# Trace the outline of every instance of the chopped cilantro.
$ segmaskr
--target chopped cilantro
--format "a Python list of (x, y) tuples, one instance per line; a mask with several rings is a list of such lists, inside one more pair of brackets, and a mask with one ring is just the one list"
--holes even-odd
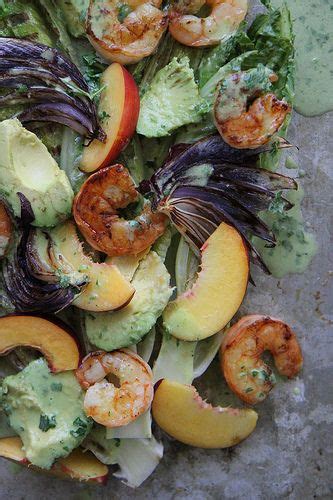
[(43, 431), (43, 432), (47, 432), (49, 429), (57, 427), (56, 426), (56, 418), (54, 415), (50, 416), (43, 414), (41, 414), (40, 417), (39, 425), (39, 429)]
[(107, 119), (111, 117), (110, 116), (107, 112), (103, 110), (103, 111), (100, 112), (99, 115), (98, 114), (100, 120), (102, 121)]
[(51, 390), (55, 392), (61, 392), (63, 387), (62, 383), (52, 383), (51, 386)]
[(248, 387), (245, 389), (245, 393), (249, 393), (253, 391), (253, 388), (252, 387)]
[(70, 284), (70, 277), (64, 274), (59, 270), (57, 270), (56, 272), (56, 276), (57, 274), (59, 280), (58, 282), (61, 288), (67, 288)]
[(275, 195), (275, 197), (272, 201), (269, 206), (269, 211), (273, 213), (277, 213), (282, 214), (284, 211), (285, 206), (285, 202), (282, 196), (282, 191), (278, 191)]
[(118, 447), (119, 447), (121, 443), (119, 438), (115, 438), (114, 440), (115, 442), (115, 446)]
[(74, 425), (81, 426), (85, 426), (86, 428), (87, 424), (86, 421), (83, 420), (79, 417), (77, 417), (73, 422)]
[(130, 6), (126, 4), (120, 4), (118, 7), (118, 16), (117, 16), (120, 23), (122, 23), (126, 17), (130, 14), (132, 10)]
[(83, 420), (79, 417), (78, 417), (73, 421), (73, 425), (77, 426), (77, 429), (74, 429), (70, 431), (70, 433), (74, 438), (80, 437), (85, 435), (87, 431), (87, 422)]

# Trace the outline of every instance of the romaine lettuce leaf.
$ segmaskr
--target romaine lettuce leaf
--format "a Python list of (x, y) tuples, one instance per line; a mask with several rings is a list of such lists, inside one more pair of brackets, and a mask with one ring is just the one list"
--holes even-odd
[(128, 486), (134, 488), (139, 487), (154, 471), (163, 456), (163, 445), (153, 437), (150, 439), (123, 439), (119, 441), (120, 444), (117, 450), (117, 462), (120, 468), (120, 470), (113, 474), (114, 476), (120, 479)]
[(129, 424), (128, 425), (115, 428), (106, 428), (106, 439), (131, 439), (152, 438), (152, 422), (150, 410), (148, 411)]
[(139, 487), (153, 472), (157, 466), (163, 455), (163, 445), (156, 440), (153, 435), (150, 439), (106, 439), (106, 428), (100, 425), (96, 425), (85, 440), (82, 445), (85, 449), (90, 450), (103, 464), (112, 465), (118, 464), (119, 470), (112, 475), (120, 479), (127, 485), (132, 488)]

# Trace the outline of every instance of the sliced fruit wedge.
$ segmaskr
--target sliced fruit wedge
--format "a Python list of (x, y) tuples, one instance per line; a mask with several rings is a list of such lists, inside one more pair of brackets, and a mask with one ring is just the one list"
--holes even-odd
[(192, 446), (204, 448), (224, 448), (234, 446), (246, 438), (252, 433), (256, 426), (258, 415), (253, 409), (241, 409), (214, 407), (203, 400), (193, 386), (181, 384), (164, 378), (158, 385), (156, 389), (152, 406), (153, 417), (159, 426), (171, 436), (181, 442)]
[(12, 315), (0, 318), (0, 355), (3, 355), (17, 347), (22, 346), (34, 348), (40, 351), (45, 357), (48, 362), (51, 371), (55, 373), (69, 370), (73, 370), (77, 368), (79, 363), (79, 351), (78, 346), (74, 338), (62, 328), (52, 322), (40, 317)]
[(201, 269), (192, 288), (181, 295), (175, 300), (169, 303), (163, 314), (164, 325), (169, 333), (177, 338), (189, 341), (196, 341), (213, 335), (225, 327), (240, 307), (246, 291), (249, 275), (249, 261), (247, 248), (240, 234), (232, 227), (223, 222), (207, 240), (201, 251)]
[(50, 470), (42, 469), (32, 465), (28, 461), (22, 448), (22, 440), (18, 437), (10, 437), (0, 439), (0, 456), (28, 467), (36, 471), (42, 472), (64, 478), (68, 478), (85, 482), (90, 482), (103, 484), (107, 483), (108, 467), (100, 462), (91, 452), (83, 452), (80, 448), (76, 449), (67, 457), (60, 459), (54, 464)]
[(101, 88), (103, 88), (100, 98), (98, 109), (98, 113), (102, 127), (107, 134), (107, 138), (105, 144), (95, 139), (90, 145), (84, 149), (80, 165), (80, 169), (85, 172), (93, 172), (108, 165), (119, 156), (120, 152), (126, 147), (135, 131), (139, 114), (140, 102), (139, 93), (135, 82), (132, 76), (123, 66), (118, 63), (112, 63), (104, 72), (101, 77)]
[(58, 268), (60, 272), (68, 273), (68, 267), (73, 270), (80, 272), (88, 276), (89, 283), (82, 293), (73, 301), (73, 305), (79, 308), (90, 311), (97, 312), (107, 311), (120, 309), (130, 302), (134, 294), (135, 290), (129, 281), (121, 273), (116, 265), (104, 263), (96, 263), (84, 253), (82, 245), (78, 237), (74, 223), (69, 221), (48, 232), (52, 241), (52, 257), (54, 265)]

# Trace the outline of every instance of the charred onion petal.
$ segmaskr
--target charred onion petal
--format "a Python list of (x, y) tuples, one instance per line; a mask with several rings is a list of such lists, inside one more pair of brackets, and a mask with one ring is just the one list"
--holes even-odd
[(85, 113), (89, 112), (89, 109), (85, 102), (74, 98), (62, 91), (42, 86), (32, 86), (26, 91), (20, 91), (20, 90), (11, 92), (5, 95), (0, 95), (0, 107), (5, 106), (19, 104), (23, 104), (31, 102), (39, 103), (48, 102), (61, 102), (76, 107)]
[(30, 272), (29, 266), (27, 263), (27, 244), (28, 238), (26, 230), (21, 238), (17, 248), (13, 255), (5, 261), (3, 268), (3, 275), (5, 288), (8, 295), (15, 308), (16, 312), (34, 312), (53, 313), (58, 312), (69, 305), (74, 299), (79, 290), (72, 287), (64, 288), (59, 283), (52, 283), (43, 281), (33, 276)]
[(25, 263), (22, 255), (18, 254), (12, 262), (6, 261), (3, 269), (3, 273), (6, 291), (17, 312), (44, 312), (53, 313), (61, 310), (72, 302), (75, 297), (74, 291), (71, 289), (61, 288), (59, 285), (46, 283), (35, 278), (30, 275)]
[(1, 71), (0, 67), (0, 75), (5, 78), (6, 77), (17, 77), (25, 76), (34, 80), (43, 82), (48, 85), (59, 86), (65, 88), (69, 88), (64, 81), (60, 79), (50, 71), (41, 68), (37, 68), (26, 66), (17, 66), (14, 68), (10, 68), (5, 71)]
[(80, 72), (72, 62), (64, 56), (56, 49), (26, 40), (0, 37), (0, 87), (18, 89), (12, 93), (1, 97), (0, 105), (28, 103), (32, 102), (38, 104), (18, 117), (25, 122), (56, 122), (70, 127), (90, 140), (95, 138), (103, 142), (106, 140), (106, 135), (98, 123), (96, 107), (89, 94), (89, 88)]
[[(274, 235), (260, 217), (260, 211), (267, 210), (274, 199), (277, 191), (297, 188), (297, 183), (291, 178), (255, 166), (260, 153), (269, 151), (267, 146), (252, 150), (244, 150), (234, 149), (224, 143), (220, 136), (214, 135), (203, 139), (191, 145), (178, 145), (172, 149), (164, 165), (158, 169), (149, 181), (143, 181), (139, 188), (142, 194), (150, 194), (153, 208), (166, 213), (177, 228), (198, 250), (221, 222), (226, 222), (234, 226), (244, 238), (250, 250), (252, 259), (266, 271), (268, 270), (251, 241), (253, 235), (265, 240), (269, 246), (274, 246), (275, 240)], [(281, 197), (285, 209), (289, 209), (293, 206), (289, 201)], [(282, 147), (290, 147), (289, 143), (280, 142)]]
[(23, 123), (34, 122), (32, 121), (45, 122), (54, 122), (63, 124), (69, 126), (82, 135), (90, 137), (94, 135), (94, 127), (90, 120), (79, 110), (72, 107), (66, 104), (60, 103), (48, 103), (46, 104), (40, 104), (32, 107), (18, 115), (18, 119)]
[(171, 149), (167, 160), (161, 168), (156, 173), (151, 180), (157, 190), (161, 190), (162, 183), (165, 191), (168, 181), (173, 185), (173, 180), (178, 178), (182, 173), (184, 178), (184, 165), (191, 166), (202, 163), (203, 164), (211, 163), (217, 164), (222, 161), (226, 166), (229, 162), (234, 165), (239, 165), (251, 167), (255, 166), (260, 153), (269, 151), (270, 147), (264, 146), (255, 150), (251, 149), (245, 149), (241, 150), (233, 148), (224, 142), (220, 136), (215, 134), (207, 137), (187, 146), (183, 145), (177, 145)]
[(80, 72), (74, 64), (58, 50), (41, 44), (22, 39), (4, 37), (0, 37), (0, 58), (20, 63), (28, 61), (32, 61), (42, 67), (52, 67), (55, 74), (67, 76), (70, 75), (71, 79), (83, 90), (87, 92), (89, 91), (88, 86)]
[[(36, 229), (31, 229), (28, 236), (27, 240), (26, 249), (26, 264), (28, 272), (36, 279), (50, 283), (58, 283), (60, 277), (56, 276), (54, 267), (50, 263), (50, 265), (46, 267), (45, 262), (41, 262), (39, 254), (37, 250), (35, 242), (36, 238)], [(44, 235), (48, 242), (49, 250), (51, 247), (51, 242), (48, 233), (45, 232)]]
[(21, 207), (21, 211), (20, 222), (23, 228), (24, 227), (29, 226), (35, 219), (34, 213), (31, 204), (24, 194), (20, 192), (17, 193), (17, 194), (19, 198)]
[[(4, 287), (12, 304), (15, 308), (16, 312), (33, 312), (54, 313), (59, 311), (68, 306), (74, 299), (80, 290), (79, 286), (71, 286), (66, 288), (59, 283), (59, 276), (54, 283), (54, 277), (48, 281), (42, 280), (35, 276), (41, 271), (40, 261), (32, 274), (31, 267), (33, 264), (34, 257), (31, 253), (32, 248), (29, 236), (31, 223), (34, 219), (34, 215), (30, 203), (22, 193), (17, 193), (20, 199), (21, 205), (21, 219), (18, 221), (21, 226), (21, 233), (16, 247), (6, 259), (3, 266), (3, 273)], [(82, 286), (86, 284), (82, 281)]]

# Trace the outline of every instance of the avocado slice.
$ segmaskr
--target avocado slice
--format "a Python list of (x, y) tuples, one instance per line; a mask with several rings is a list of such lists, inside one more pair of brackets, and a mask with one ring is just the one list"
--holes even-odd
[(74, 195), (69, 181), (64, 171), (61, 170), (45, 146), (36, 135), (25, 129), (17, 119), (8, 119), (0, 123), (0, 191), (12, 208), (15, 216), (21, 216), (21, 210), (18, 192), (23, 193), (31, 204), (35, 218), (33, 225), (40, 227), (50, 227), (54, 226), (71, 215), (71, 209)]
[(174, 130), (184, 125), (197, 122), (202, 119), (202, 115), (208, 111), (205, 100), (200, 97), (199, 90), (194, 78), (194, 73), (189, 64), (189, 60), (186, 56), (179, 60), (175, 58), (166, 66), (157, 72), (141, 100), (139, 120), (137, 126), (137, 132), (147, 137), (160, 137), (169, 135)]
[(86, 334), (90, 342), (99, 348), (110, 351), (123, 347), (138, 343), (150, 330), (165, 308), (172, 293), (172, 289), (169, 284), (170, 276), (163, 262), (156, 252), (150, 251), (146, 257), (141, 261), (133, 277), (132, 284), (136, 291), (133, 298), (129, 304), (121, 310), (107, 313), (87, 313), (85, 317), (85, 324)]
[(92, 420), (86, 416), (83, 407), (84, 392), (81, 388), (73, 372), (69, 371), (56, 374), (52, 374), (44, 358), (38, 358), (17, 374), (6, 377), (2, 383), (1, 405), (8, 417), (10, 426), (22, 439), (27, 458), (34, 465), (48, 469), (52, 466), (55, 459), (68, 455), (74, 448), (78, 447), (89, 432), (92, 426)]

